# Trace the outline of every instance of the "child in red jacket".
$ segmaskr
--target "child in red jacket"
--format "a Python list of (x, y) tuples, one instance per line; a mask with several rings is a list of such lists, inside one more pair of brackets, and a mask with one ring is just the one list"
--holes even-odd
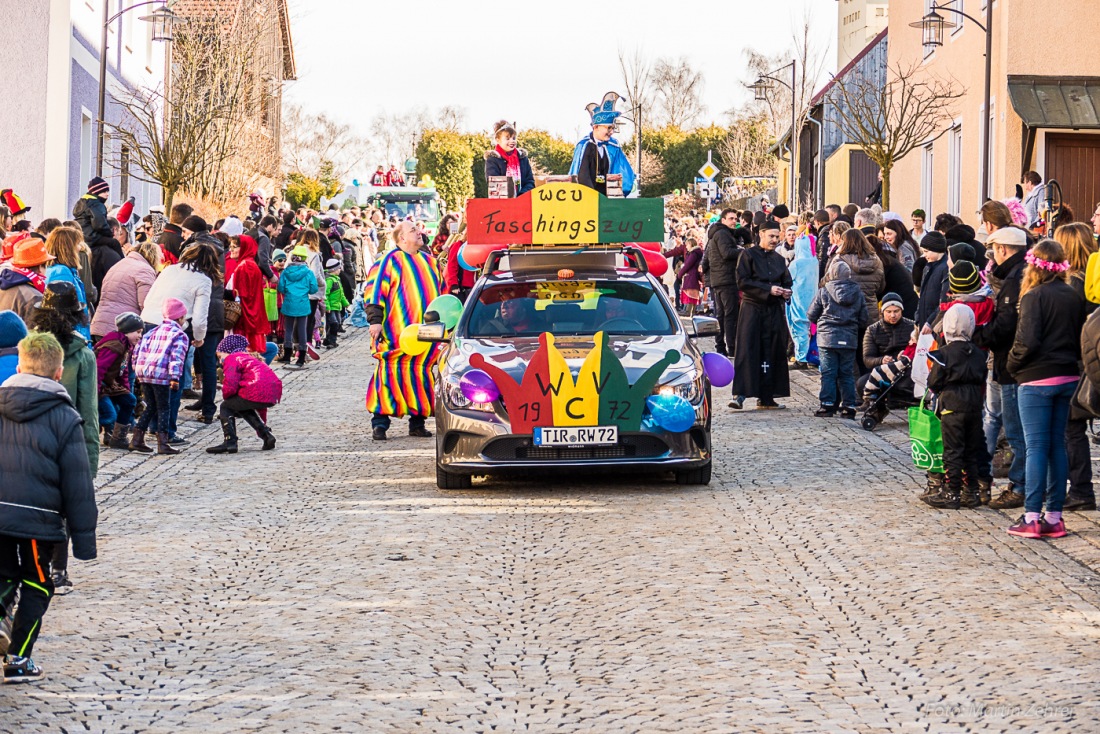
[(275, 373), (262, 360), (248, 352), (248, 341), (244, 336), (234, 334), (224, 337), (215, 350), (223, 367), (223, 400), (221, 404), (219, 417), (223, 430), (224, 439), (222, 444), (206, 449), (209, 454), (235, 454), (238, 450), (238, 439), (236, 431), (236, 417), (242, 417), (263, 441), (262, 451), (275, 448), (276, 439), (260, 414), (266, 415), (266, 409), (278, 403), (281, 399), (282, 383)]

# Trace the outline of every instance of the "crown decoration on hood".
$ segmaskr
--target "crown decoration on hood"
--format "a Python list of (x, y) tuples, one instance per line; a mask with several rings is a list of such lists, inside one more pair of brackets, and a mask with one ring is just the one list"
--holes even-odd
[(586, 108), (590, 115), (592, 125), (611, 125), (616, 123), (617, 119), (622, 113), (615, 109), (618, 100), (623, 99), (619, 94), (612, 91), (605, 94), (601, 103), (589, 103)]
[(677, 350), (670, 350), (631, 384), (619, 359), (610, 347), (605, 332), (595, 334), (595, 345), (585, 358), (575, 379), (565, 358), (556, 346), (552, 333), (542, 333), (539, 338), (540, 346), (529, 361), (520, 382), (478, 352), (470, 356), (470, 365), (489, 374), (499, 389), (507, 408), (513, 434), (531, 433), (535, 427), (618, 426), (621, 431), (640, 431), (647, 401), (664, 371), (682, 358)]

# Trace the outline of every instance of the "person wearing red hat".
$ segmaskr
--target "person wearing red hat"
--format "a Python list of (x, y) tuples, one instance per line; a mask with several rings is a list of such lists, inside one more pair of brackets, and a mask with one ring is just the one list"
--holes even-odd
[(264, 298), (265, 279), (256, 260), (258, 245), (252, 237), (243, 235), (231, 238), (231, 252), (237, 251), (237, 266), (233, 273), (231, 282), (227, 287), (235, 292), (241, 307), (241, 314), (233, 329), (233, 333), (244, 336), (248, 341), (249, 350), (263, 354), (267, 348), (267, 339), (270, 329)]
[(3, 229), (11, 229), (15, 224), (24, 219), (31, 209), (11, 188), (0, 190), (0, 201), (8, 210), (8, 214), (11, 218), (11, 224)]
[(16, 245), (8, 267), (0, 271), (0, 310), (11, 310), (17, 313), (24, 321), (29, 323), (43, 297), (45, 286), (45, 268), (55, 258), (46, 251), (45, 242), (25, 234)]

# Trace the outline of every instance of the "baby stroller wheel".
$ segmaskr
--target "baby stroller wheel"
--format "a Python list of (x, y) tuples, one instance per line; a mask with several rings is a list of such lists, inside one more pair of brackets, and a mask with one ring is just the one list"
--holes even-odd
[(873, 431), (875, 427), (880, 423), (873, 415), (864, 415), (861, 421), (861, 427), (866, 431)]

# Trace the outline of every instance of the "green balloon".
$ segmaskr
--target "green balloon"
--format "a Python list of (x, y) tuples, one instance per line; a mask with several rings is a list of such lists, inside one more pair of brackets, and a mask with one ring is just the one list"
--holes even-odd
[(433, 311), (437, 314), (448, 330), (453, 329), (457, 324), (463, 308), (463, 304), (456, 296), (449, 294), (437, 296), (428, 306), (428, 311)]

